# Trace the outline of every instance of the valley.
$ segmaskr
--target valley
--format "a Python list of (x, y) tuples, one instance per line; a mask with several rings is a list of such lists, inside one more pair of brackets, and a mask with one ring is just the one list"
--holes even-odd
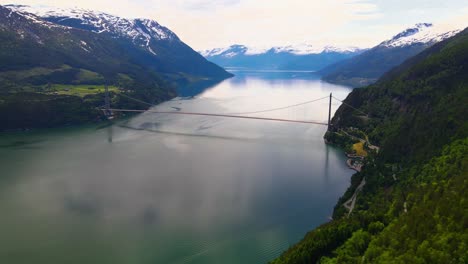
[(0, 0), (0, 208), (5, 213), (0, 219), (0, 263), (16, 264), (43, 263), (179, 264), (242, 263), (309, 264), (466, 263), (468, 259), (467, 205), (468, 161), (468, 37), (466, 4), (456, 0), (447, 2), (444, 8), (428, 0), (423, 6), (415, 2), (343, 1), (167, 1), (157, 0), (100, 2), (63, 0), (50, 5), (22, 0)]

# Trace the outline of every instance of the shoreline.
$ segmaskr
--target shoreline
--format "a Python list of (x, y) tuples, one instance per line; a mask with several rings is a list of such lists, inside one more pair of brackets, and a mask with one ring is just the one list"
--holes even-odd
[[(82, 127), (100, 125), (107, 126), (109, 122), (113, 122), (126, 119), (127, 118), (133, 116), (133, 114), (120, 114), (114, 115), (114, 118), (112, 120), (106, 117), (100, 109), (95, 105), (90, 105), (86, 107), (81, 109), (82, 111), (76, 113), (82, 114), (84, 110), (84, 112), (88, 115), (87, 118), (80, 120), (80, 115), (73, 115), (72, 118), (77, 120), (69, 120), (61, 122), (56, 123), (51, 125), (46, 125), (42, 122), (33, 122), (26, 126), (9, 127), (7, 126), (3, 128), (0, 125), (0, 134), (6, 134), (25, 133), (44, 130), (53, 129), (62, 129), (78, 127)], [(156, 105), (166, 102), (171, 101), (179, 95), (172, 95), (157, 101)], [(58, 99), (67, 98), (72, 98), (80, 101), (80, 104), (83, 104), (83, 98), (76, 96), (65, 96)], [(146, 111), (154, 106), (145, 106), (141, 108)], [(70, 113), (70, 111), (77, 111), (73, 109), (69, 111), (64, 111), (65, 114)], [(18, 119), (20, 123), (27, 122), (20, 119)], [(105, 94), (102, 93), (95, 96), (102, 96)], [(47, 106), (52, 109), (53, 109), (53, 106)]]
[[(334, 144), (334, 143), (324, 138), (325, 143), (328, 145), (336, 146), (340, 148), (344, 153), (347, 158), (346, 160), (346, 164), (348, 168), (355, 171), (352, 175), (353, 177), (356, 173), (360, 173), (362, 170), (364, 165), (363, 163), (366, 157), (360, 155), (348, 153), (344, 150), (344, 148)], [(348, 218), (353, 211), (359, 192), (361, 192), (367, 182), (364, 176), (361, 181), (349, 199), (342, 203), (338, 200), (335, 206), (342, 206), (348, 211), (346, 215)], [(371, 150), (376, 150), (378, 153), (379, 147), (372, 145)], [(333, 217), (330, 217), (330, 221), (334, 221)], [(351, 183), (347, 190), (352, 187)]]

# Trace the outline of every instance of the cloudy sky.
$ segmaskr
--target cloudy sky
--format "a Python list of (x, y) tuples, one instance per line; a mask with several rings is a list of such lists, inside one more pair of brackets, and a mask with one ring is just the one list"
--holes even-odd
[(137, 17), (151, 18), (170, 28), (183, 40), (197, 50), (227, 46), (235, 43), (261, 47), (306, 43), (320, 45), (325, 45), (370, 47), (392, 36), (406, 28), (420, 22), (429, 22), (449, 28), (455, 27), (460, 28), (468, 26), (468, 1), (464, 0), (310, 0), (0, 0), (0, 4), (16, 3), (14, 4), (44, 5), (66, 7), (77, 7), (98, 10), (130, 18)]

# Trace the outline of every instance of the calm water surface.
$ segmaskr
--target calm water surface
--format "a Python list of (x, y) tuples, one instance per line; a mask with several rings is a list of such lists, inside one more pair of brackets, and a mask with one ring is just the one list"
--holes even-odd
[[(196, 116), (162, 115), (144, 113), (126, 121), (121, 121), (110, 127), (84, 127), (16, 134), (2, 134), (0, 138), (0, 235), (0, 263), (16, 264), (21, 263), (114, 263), (266, 263), (303, 237), (307, 231), (328, 220), (335, 202), (348, 186), (352, 172), (346, 168), (343, 154), (338, 150), (325, 145), (322, 138), (327, 127), (314, 125)], [(343, 98), (350, 92), (349, 88), (321, 82), (309, 72), (235, 72), (237, 76), (221, 83), (193, 97), (177, 99), (155, 107), (159, 110), (228, 113), (245, 112), (285, 106), (325, 96), (332, 92), (336, 97)], [(310, 105), (262, 114), (256, 116), (326, 121), (328, 113), (327, 99)], [(191, 92), (182, 90), (181, 94), (191, 96)]]

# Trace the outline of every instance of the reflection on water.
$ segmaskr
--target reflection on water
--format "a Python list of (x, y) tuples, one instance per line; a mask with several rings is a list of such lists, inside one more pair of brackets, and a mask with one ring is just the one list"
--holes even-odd
[[(117, 122), (113, 125), (97, 129), (90, 127), (7, 135), (0, 137), (0, 164), (2, 171), (0, 182), (0, 208), (4, 213), (0, 219), (0, 263), (264, 263), (277, 256), (290, 245), (297, 241), (310, 229), (328, 220), (334, 204), (347, 186), (352, 172), (346, 168), (342, 153), (325, 145), (322, 137), (327, 127), (312, 125), (250, 120), (241, 120), (202, 116), (162, 115), (144, 113), (129, 120)], [(190, 100), (175, 100), (159, 105), (155, 109), (167, 111), (189, 111), (215, 113), (244, 112), (283, 106), (325, 96), (332, 92), (335, 96), (343, 98), (351, 91), (347, 88), (323, 83), (309, 73), (295, 73), (294, 79), (281, 73), (262, 73), (238, 72), (237, 76), (212, 87)], [(327, 101), (320, 102), (295, 109), (258, 114), (263, 117), (317, 120), (326, 120), (328, 114)]]
[(110, 126), (105, 130), (107, 130), (107, 134), (108, 142), (111, 143), (112, 143), (113, 133), (113, 128), (114, 127)]

